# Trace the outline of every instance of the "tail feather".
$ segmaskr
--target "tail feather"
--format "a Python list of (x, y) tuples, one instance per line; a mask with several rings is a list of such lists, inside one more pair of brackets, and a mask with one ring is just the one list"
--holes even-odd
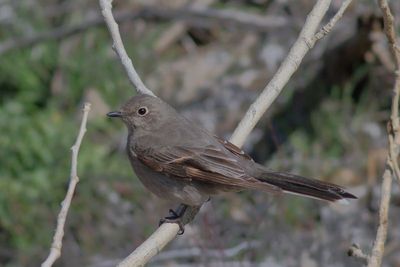
[(357, 197), (352, 194), (347, 192), (341, 187), (334, 184), (321, 181), (313, 179), (307, 178), (292, 174), (288, 173), (269, 171), (263, 169), (262, 174), (256, 178), (259, 180), (278, 187), (284, 191), (284, 192), (314, 198), (331, 202), (336, 202), (347, 203), (347, 199), (357, 199)]

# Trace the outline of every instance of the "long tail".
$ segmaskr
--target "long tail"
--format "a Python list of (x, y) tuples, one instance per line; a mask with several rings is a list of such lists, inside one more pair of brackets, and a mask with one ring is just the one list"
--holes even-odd
[(257, 180), (268, 183), (278, 187), (287, 193), (309, 197), (327, 201), (334, 202), (348, 203), (347, 199), (357, 199), (357, 197), (352, 194), (347, 192), (341, 187), (333, 184), (299, 176), (288, 173), (270, 171), (263, 168), (261, 175), (258, 175)]

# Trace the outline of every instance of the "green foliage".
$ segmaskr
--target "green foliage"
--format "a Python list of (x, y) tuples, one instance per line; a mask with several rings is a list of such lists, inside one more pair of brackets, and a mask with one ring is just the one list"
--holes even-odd
[[(86, 88), (97, 88), (109, 103), (116, 105), (123, 99), (131, 94), (124, 74), (113, 59), (106, 55), (110, 50), (105, 33), (100, 33), (94, 37), (95, 41), (93, 46), (87, 44), (85, 37), (67, 57), (61, 53), (61, 48), (50, 43), (37, 46), (31, 50), (14, 51), (2, 57), (0, 64), (0, 128), (3, 134), (0, 135), (0, 243), (9, 245), (9, 249), (18, 251), (28, 259), (33, 255), (43, 254), (43, 250), (47, 250), (50, 243), (60, 204), (65, 194), (69, 180), (71, 155), (70, 148), (74, 143), (79, 127), (81, 115), (79, 111)], [(118, 135), (123, 126), (111, 127), (108, 119), (104, 116), (88, 120), (88, 130), (81, 148), (78, 173), (82, 177), (74, 201), (79, 202), (79, 206), (69, 218), (72, 222), (79, 223), (76, 219), (87, 215), (95, 219), (102, 204), (106, 200), (96, 192), (96, 183), (103, 180), (108, 186), (113, 181), (109, 178), (115, 178), (132, 181), (133, 177), (129, 164), (121, 164), (122, 154), (110, 156), (109, 136)], [(61, 92), (52, 92), (52, 81), (55, 71), (60, 71), (65, 81)]]

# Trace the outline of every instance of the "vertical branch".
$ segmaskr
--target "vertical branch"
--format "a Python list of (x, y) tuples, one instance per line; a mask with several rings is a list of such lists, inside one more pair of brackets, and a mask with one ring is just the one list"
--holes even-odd
[(389, 142), (388, 146), (389, 152), (387, 160), (387, 166), (383, 176), (379, 214), (379, 222), (376, 237), (368, 265), (368, 267), (374, 267), (381, 266), (382, 259), (384, 251), (387, 234), (389, 209), (391, 193), (391, 187), (393, 178), (397, 178), (399, 181), (399, 168), (397, 160), (399, 153), (400, 146), (399, 131), (399, 118), (398, 114), (400, 89), (400, 52), (399, 47), (396, 41), (397, 37), (395, 31), (394, 19), (389, 6), (386, 0), (378, 0), (378, 4), (383, 14), (385, 31), (388, 42), (395, 61), (395, 83), (393, 89), (391, 112), (391, 116), (388, 125), (388, 138)]
[[(389, 6), (386, 0), (378, 0), (378, 4), (382, 12), (384, 20), (385, 34), (395, 62), (395, 69), (394, 73), (395, 79), (395, 83), (392, 90), (393, 92), (391, 108), (391, 115), (388, 124), (388, 153), (385, 170), (382, 179), (382, 183), (380, 204), (379, 211), (379, 219), (377, 231), (371, 254), (366, 256), (368, 267), (377, 267), (381, 266), (383, 254), (384, 254), (388, 228), (388, 221), (392, 182), (394, 178), (399, 181), (400, 173), (397, 159), (399, 155), (400, 148), (399, 123), (399, 118), (398, 111), (399, 107), (400, 85), (400, 51), (399, 46), (396, 41), (397, 39), (395, 29), (394, 19)], [(355, 253), (352, 256), (359, 258)], [(352, 251), (352, 247), (348, 252)], [(363, 252), (361, 255), (365, 255)]]
[(75, 143), (72, 147), (71, 169), (69, 186), (65, 198), (61, 204), (61, 209), (58, 215), (57, 224), (55, 233), (53, 237), (53, 241), (51, 247), (50, 252), (46, 260), (42, 263), (41, 267), (51, 267), (54, 263), (61, 255), (62, 241), (64, 234), (64, 228), (68, 212), (74, 193), (77, 184), (79, 180), (77, 173), (77, 163), (78, 155), (82, 140), (86, 130), (87, 119), (91, 104), (85, 102), (83, 110), (83, 116), (80, 127), (78, 135)]
[(99, 0), (100, 5), (102, 14), (106, 23), (112, 38), (113, 42), (113, 48), (119, 57), (131, 83), (136, 89), (138, 93), (150, 95), (155, 97), (154, 93), (145, 86), (140, 77), (137, 73), (132, 63), (132, 61), (127, 54), (122, 41), (119, 31), (119, 27), (114, 18), (112, 14), (112, 0)]
[(388, 222), (389, 206), (391, 194), (392, 176), (391, 169), (387, 168), (384, 173), (383, 176), (381, 192), (381, 196), (379, 212), (379, 224), (371, 255), (370, 255), (368, 263), (368, 267), (377, 267), (381, 266), (382, 257), (384, 252), (385, 243), (387, 235)]

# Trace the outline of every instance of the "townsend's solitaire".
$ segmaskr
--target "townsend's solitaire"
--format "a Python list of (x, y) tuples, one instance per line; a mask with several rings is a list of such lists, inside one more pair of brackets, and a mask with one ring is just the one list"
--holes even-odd
[(137, 95), (129, 100), (119, 111), (109, 112), (108, 117), (120, 117), (128, 128), (127, 152), (134, 171), (146, 188), (159, 197), (192, 206), (200, 206), (212, 196), (222, 192), (231, 191), (240, 191), (246, 189), (253, 189), (276, 193), (285, 192), (333, 202), (357, 198), (337, 185), (303, 177), (288, 173), (272, 171), (253, 161), (251, 157), (231, 143), (211, 134), (206, 130), (182, 116), (173, 108), (159, 98), (146, 95)]

